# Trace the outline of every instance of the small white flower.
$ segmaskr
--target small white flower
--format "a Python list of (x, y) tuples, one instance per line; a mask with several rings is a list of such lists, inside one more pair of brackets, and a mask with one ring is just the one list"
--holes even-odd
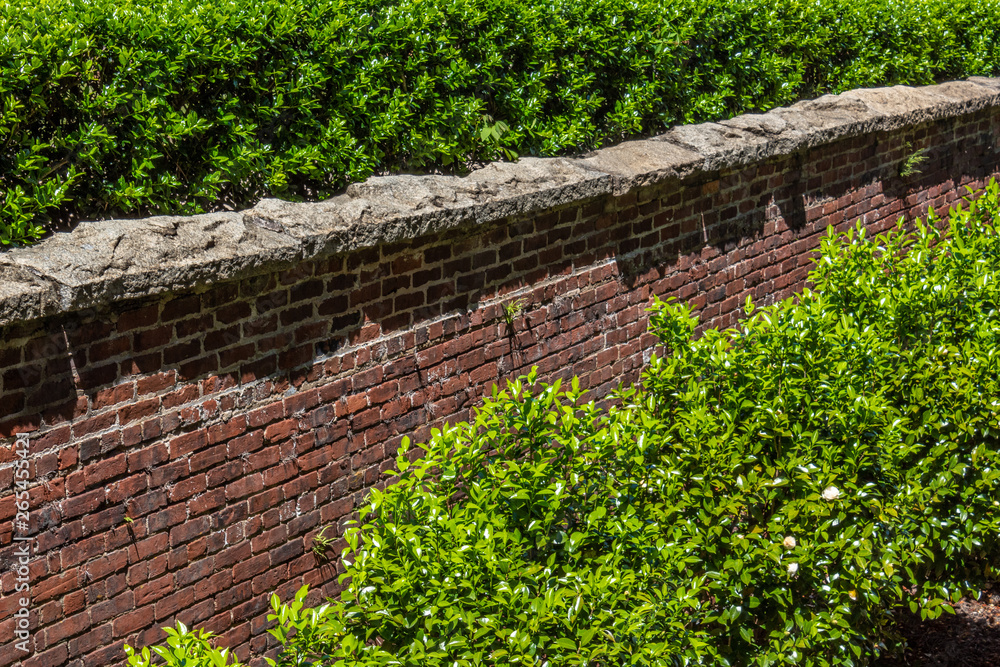
[(830, 486), (823, 490), (822, 497), (826, 500), (831, 501), (835, 500), (839, 497), (840, 493), (838, 489), (834, 486)]
[(789, 563), (787, 567), (787, 571), (790, 576), (794, 576), (797, 572), (799, 567), (798, 563)]
[(783, 542), (783, 546), (787, 549), (792, 549), (796, 547), (797, 542), (794, 536), (789, 535), (784, 538)]

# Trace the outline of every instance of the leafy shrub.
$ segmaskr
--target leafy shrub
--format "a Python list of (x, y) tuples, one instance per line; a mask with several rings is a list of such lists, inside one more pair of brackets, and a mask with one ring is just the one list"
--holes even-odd
[(386, 171), (456, 167), (517, 154), (551, 155), (590, 148), (679, 123), (714, 119), (859, 86), (924, 83), (1000, 71), (1000, 8), (995, 0), (710, 0), (226, 0), (46, 0), (41, 3), (4, 3), (0, 8), (0, 237), (3, 246), (40, 237), (50, 225), (86, 217), (198, 211), (250, 205), (265, 194), (294, 199), (322, 199), (347, 184)]
[(154, 646), (151, 653), (148, 647), (137, 651), (128, 645), (124, 646), (129, 667), (149, 667), (154, 664), (152, 655), (160, 657), (166, 667), (243, 667), (235, 657), (230, 655), (228, 649), (215, 649), (210, 645), (214, 635), (204, 630), (191, 631), (182, 623), (178, 621), (176, 629), (163, 628), (167, 635), (166, 646)]
[(980, 200), (950, 216), (945, 236), (932, 223), (868, 240), (862, 227), (824, 239), (822, 257), (810, 277), (815, 289), (753, 314), (735, 329), (692, 337), (697, 321), (684, 306), (657, 301), (650, 322), (669, 354), (652, 357), (640, 390), (623, 391), (607, 412), (583, 400), (578, 387), (535, 386), (534, 373), (493, 394), (474, 420), (437, 431), (413, 461), (401, 450), (395, 482), (384, 492), (372, 491), (360, 525), (347, 532), (347, 589), (340, 600), (305, 609), (306, 588), (288, 605), (273, 597), (274, 636), (285, 646), (276, 665), (668, 664), (741, 665), (864, 665), (891, 637), (891, 611), (904, 606), (933, 618), (995, 570), (1000, 530), (1000, 379), (1000, 188), (993, 182)]

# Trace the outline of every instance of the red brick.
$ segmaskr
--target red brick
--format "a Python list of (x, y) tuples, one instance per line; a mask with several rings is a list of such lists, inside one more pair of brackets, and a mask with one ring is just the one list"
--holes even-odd
[(156, 487), (172, 483), (188, 474), (190, 470), (188, 459), (181, 459), (170, 463), (158, 466), (153, 468), (150, 473), (150, 482), (151, 486)]
[(201, 309), (201, 298), (197, 295), (190, 295), (183, 297), (178, 297), (164, 303), (161, 318), (162, 321), (167, 322), (194, 314), (199, 313)]
[(352, 386), (354, 391), (358, 392), (379, 383), (383, 381), (383, 369), (379, 366), (369, 370), (352, 375)]
[(218, 371), (218, 356), (213, 354), (204, 356), (195, 360), (183, 363), (178, 367), (179, 377), (186, 379), (192, 379), (207, 375)]
[(109, 429), (116, 423), (117, 417), (116, 413), (112, 412), (108, 412), (82, 421), (78, 421), (73, 424), (73, 434), (75, 438), (80, 438), (91, 433), (95, 433)]
[(88, 577), (92, 580), (97, 580), (102, 579), (111, 574), (124, 570), (128, 566), (129, 560), (129, 556), (128, 549), (120, 549), (120, 550), (105, 554), (99, 558), (88, 563), (84, 568)]
[(119, 454), (119, 455), (96, 462), (84, 468), (85, 482), (88, 488), (112, 478), (126, 473), (126, 454)]
[(297, 422), (291, 418), (269, 426), (264, 430), (264, 439), (271, 442), (279, 442), (286, 439), (292, 435), (297, 431)]
[[(66, 644), (58, 644), (58, 645), (30, 656), (19, 663), (19, 667), (53, 667), (65, 664), (69, 658), (68, 649)], [(54, 632), (52, 636), (55, 638), (51, 640), (47, 639), (50, 632), (46, 631), (46, 640), (44, 646), (50, 646), (58, 641)], [(36, 641), (38, 636), (36, 632)]]
[(142, 607), (126, 614), (116, 619), (112, 623), (114, 637), (122, 637), (136, 631), (152, 625), (155, 620), (153, 607)]
[(228, 442), (227, 453), (228, 458), (232, 459), (257, 450), (263, 447), (264, 439), (264, 431), (257, 430), (233, 439)]
[(263, 479), (260, 473), (254, 473), (245, 476), (229, 484), (226, 488), (226, 496), (227, 500), (239, 499), (257, 492), (264, 488)]
[(155, 413), (159, 405), (159, 398), (151, 398), (145, 400), (134, 402), (122, 407), (118, 411), (118, 418), (119, 424), (124, 425), (136, 420), (142, 419)]
[(153, 329), (138, 332), (133, 335), (133, 349), (137, 352), (141, 352), (163, 347), (170, 342), (173, 335), (173, 327), (169, 325), (162, 325)]
[(78, 451), (72, 447), (63, 448), (59, 453), (59, 466), (60, 472), (76, 466), (79, 460)]
[(62, 612), (64, 616), (68, 617), (84, 609), (86, 605), (86, 591), (82, 590), (77, 590), (63, 597), (62, 602)]
[(227, 455), (227, 448), (226, 444), (221, 444), (195, 453), (191, 456), (190, 463), (190, 468), (191, 472), (196, 472), (209, 468), (226, 459)]
[(256, 351), (254, 343), (250, 343), (220, 351), (218, 356), (220, 370), (254, 359)]
[(154, 466), (169, 459), (169, 451), (165, 444), (157, 443), (136, 452), (129, 453), (127, 457), (128, 467), (128, 472), (135, 472), (150, 469)]
[[(363, 410), (368, 407), (368, 399), (366, 393), (359, 393), (350, 395), (344, 398), (338, 406), (337, 415), (342, 416), (348, 414), (353, 414)], [(340, 406), (344, 406), (342, 410)]]
[(218, 488), (206, 492), (190, 500), (188, 504), (188, 510), (192, 517), (203, 513), (215, 510), (225, 505), (225, 493), (224, 489)]
[(170, 502), (177, 502), (188, 498), (196, 494), (204, 492), (207, 487), (207, 480), (205, 474), (190, 477), (179, 481), (170, 489), (169, 498)]
[(251, 497), (248, 501), (248, 508), (250, 513), (256, 515), (261, 513), (278, 505), (284, 497), (282, 488), (270, 488), (263, 492)]
[(254, 553), (258, 553), (271, 550), (275, 546), (282, 544), (287, 540), (288, 535), (286, 526), (282, 524), (257, 536), (251, 540), (251, 547)]
[(121, 313), (118, 318), (117, 323), (117, 330), (120, 332), (126, 332), (141, 327), (150, 327), (157, 323), (160, 305), (157, 303)]
[(103, 487), (91, 491), (68, 498), (62, 501), (61, 505), (63, 520), (82, 515), (95, 510), (104, 502), (105, 496), (105, 490)]
[(270, 563), (270, 557), (268, 553), (264, 553), (238, 563), (234, 566), (234, 573), (233, 580), (235, 584), (251, 578), (266, 571)]
[(298, 465), (294, 460), (282, 461), (279, 465), (268, 468), (263, 471), (263, 477), (264, 485), (267, 487), (282, 483), (295, 476), (298, 472)]
[(352, 418), (351, 425), (353, 430), (357, 431), (362, 430), (380, 421), (380, 408), (375, 407), (355, 415)]
[(55, 625), (46, 629), (45, 634), (47, 645), (51, 646), (68, 638), (82, 633), (90, 627), (90, 617), (88, 613), (84, 612), (62, 619)]
[(166, 365), (175, 365), (187, 360), (197, 358), (202, 352), (202, 341), (196, 338), (189, 341), (167, 347), (163, 352), (163, 360)]
[(278, 357), (278, 367), (283, 370), (289, 370), (310, 363), (314, 357), (313, 345), (309, 344), (281, 352)]
[(173, 574), (166, 574), (158, 578), (149, 582), (136, 587), (134, 591), (134, 605), (143, 606), (162, 598), (174, 590), (173, 578)]
[(126, 591), (111, 599), (96, 603), (90, 606), (91, 617), (93, 624), (99, 624), (133, 610), (135, 608), (134, 591)]
[(284, 416), (284, 409), (283, 404), (279, 402), (256, 409), (248, 413), (248, 423), (251, 428), (256, 428), (280, 419)]
[(32, 584), (32, 599), (34, 603), (42, 603), (50, 599), (58, 598), (78, 588), (80, 572), (76, 567), (46, 577), (41, 581)]
[(103, 553), (106, 547), (106, 536), (103, 532), (93, 537), (76, 541), (69, 545), (63, 547), (60, 553), (60, 561), (62, 569), (67, 569), (93, 558)]
[[(252, 556), (251, 548), (249, 542), (243, 541), (220, 552), (215, 557), (215, 566), (217, 570), (222, 570), (231, 568), (240, 563), (246, 563)], [(235, 579), (233, 583), (239, 583)]]
[(199, 536), (207, 534), (211, 527), (211, 519), (206, 516), (201, 516), (190, 520), (172, 528), (170, 532), (170, 543), (172, 547), (185, 543)]
[(127, 508), (129, 517), (135, 519), (158, 510), (167, 504), (166, 494), (164, 490), (160, 489), (154, 489), (148, 493), (128, 499)]
[[(240, 377), (242, 382), (249, 383), (257, 379), (265, 377), (274, 373), (277, 368), (277, 356), (273, 355), (269, 355), (258, 359), (251, 363), (240, 366)], [(272, 348), (265, 347), (265, 339), (258, 342), (258, 350), (262, 353)]]
[(214, 444), (225, 441), (240, 435), (246, 431), (247, 425), (247, 419), (245, 415), (238, 415), (224, 423), (211, 426), (208, 430), (208, 439), (209, 443)]
[(251, 315), (251, 307), (245, 302), (234, 302), (217, 309), (214, 314), (217, 322), (228, 325), (240, 320), (245, 319)]
[(42, 451), (68, 444), (70, 442), (71, 430), (69, 426), (62, 426), (50, 430), (40, 435), (36, 435), (31, 438), (31, 446), (34, 451)]
[(137, 383), (137, 393), (141, 395), (149, 393), (153, 393), (161, 391), (174, 385), (176, 378), (175, 371), (167, 371), (139, 379)]
[(208, 486), (212, 488), (228, 482), (236, 478), (242, 474), (244, 465), (242, 461), (237, 460), (230, 461), (220, 466), (214, 467), (208, 470), (207, 475)]
[(199, 429), (173, 438), (170, 442), (170, 458), (177, 458), (205, 448), (208, 443), (208, 435), (204, 429)]
[(96, 341), (87, 350), (88, 359), (91, 364), (109, 360), (125, 353), (130, 349), (131, 341), (129, 337), (123, 336), (114, 338)]
[(174, 329), (177, 339), (183, 339), (192, 336), (199, 337), (204, 344), (206, 335), (213, 331), (214, 322), (213, 317), (209, 314), (202, 315), (178, 321), (174, 324)]
[(277, 464), (281, 458), (281, 450), (280, 446), (274, 445), (261, 450), (248, 457), (248, 466), (250, 470), (258, 471), (265, 470)]
[(191, 384), (182, 387), (162, 397), (162, 406), (164, 410), (170, 409), (196, 400), (199, 396), (199, 389), (197, 385)]
[(311, 390), (300, 392), (284, 399), (284, 415), (289, 416), (303, 412), (319, 404), (319, 392), (315, 388)]

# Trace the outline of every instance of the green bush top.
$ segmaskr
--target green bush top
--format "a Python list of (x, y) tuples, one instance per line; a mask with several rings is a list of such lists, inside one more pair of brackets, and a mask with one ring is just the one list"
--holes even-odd
[(323, 199), (349, 183), (385, 171), (457, 168), (517, 154), (550, 155), (586, 149), (680, 123), (710, 120), (860, 86), (915, 84), (1000, 72), (1000, 8), (994, 0), (449, 0), (42, 0), (0, 4), (0, 244), (11, 245), (37, 238), (51, 226), (85, 217), (198, 211), (249, 206), (266, 194), (292, 199)]
[[(892, 638), (892, 611), (905, 607), (934, 618), (985, 578), (995, 577), (1000, 542), (1000, 190), (995, 183), (972, 209), (951, 214), (946, 237), (929, 224), (869, 240), (861, 228), (827, 238), (811, 279), (816, 289), (754, 313), (734, 329), (692, 337), (697, 321), (684, 306), (657, 301), (650, 322), (668, 353), (651, 359), (641, 389), (624, 391), (608, 412), (584, 401), (576, 386), (534, 388), (533, 374), (492, 395), (472, 422), (446, 427), (411, 457), (401, 450), (392, 486), (371, 493), (357, 526), (347, 531), (346, 593), (323, 607), (304, 608), (305, 589), (286, 605), (275, 597), (272, 633), (285, 647), (276, 663), (282, 667), (313, 665), (372, 666), (576, 665), (850, 666), (867, 664)], [(189, 656), (207, 648), (188, 636)], [(149, 659), (134, 653), (131, 664), (144, 667)]]

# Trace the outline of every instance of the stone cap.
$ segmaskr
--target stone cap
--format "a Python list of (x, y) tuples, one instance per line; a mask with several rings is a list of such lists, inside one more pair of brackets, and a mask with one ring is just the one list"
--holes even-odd
[(726, 168), (737, 168), (775, 156), (789, 154), (844, 138), (970, 114), (1000, 104), (1000, 78), (975, 78), (919, 88), (900, 86), (876, 89), (860, 89), (715, 123), (679, 126), (651, 139), (630, 141), (574, 158), (523, 158), (513, 163), (494, 162), (465, 176), (403, 175), (376, 177), (348, 186), (343, 194), (318, 203), (291, 203), (268, 198), (246, 211), (84, 222), (69, 232), (57, 233), (34, 246), (0, 253), (0, 326), (60, 313), (285, 269), (300, 262), (462, 226), (477, 225), (605, 195), (620, 194), (669, 179), (681, 179)]

